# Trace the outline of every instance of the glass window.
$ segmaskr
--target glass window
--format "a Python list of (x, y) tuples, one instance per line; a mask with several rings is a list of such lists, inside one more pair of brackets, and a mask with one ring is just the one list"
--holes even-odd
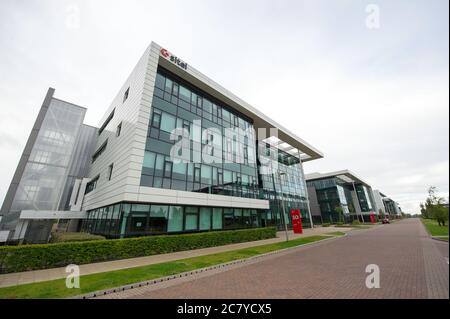
[(196, 142), (201, 142), (202, 136), (201, 132), (202, 134), (201, 122), (202, 121), (198, 120), (199, 124), (198, 122), (195, 126), (193, 122), (192, 124), (192, 128), (193, 129), (189, 130), (193, 132), (192, 139)]
[(151, 205), (150, 215), (149, 222), (149, 231), (152, 233), (159, 233), (166, 232), (167, 228), (167, 224), (168, 206), (162, 205)]
[(108, 180), (111, 180), (112, 178), (114, 164), (113, 163), (109, 165), (108, 170)]
[(212, 173), (212, 166), (202, 165), (201, 170), (201, 182), (204, 184), (212, 184), (212, 179), (211, 181)]
[(92, 162), (93, 164), (96, 160), (106, 149), (108, 141), (108, 138), (97, 150), (92, 156)]
[(193, 92), (191, 92), (191, 104), (195, 106), (196, 104), (197, 99), (197, 95)]
[(190, 102), (191, 98), (191, 91), (186, 88), (182, 86), (180, 86), (179, 89), (179, 97), (183, 100), (187, 102)]
[(155, 166), (155, 162), (156, 154), (152, 152), (146, 151), (145, 150), (143, 166), (147, 168), (153, 169)]
[(127, 222), (128, 216), (130, 212), (131, 206), (130, 204), (122, 204), (121, 207), (122, 216), (122, 220), (120, 223), (120, 234), (119, 234), (121, 238), (124, 237), (124, 236), (126, 232)]
[(167, 157), (165, 163), (164, 177), (166, 177), (170, 178), (172, 173), (172, 164), (173, 166), (172, 162), (168, 161)]
[(183, 229), (183, 208), (179, 206), (170, 206), (168, 218), (168, 232), (175, 232), (182, 231)]
[(224, 225), (224, 229), (229, 229), (234, 228), (234, 216), (233, 209), (231, 208), (225, 208), (223, 213)]
[(236, 223), (238, 227), (241, 226), (243, 226), (242, 209), (235, 209), (234, 212), (235, 219), (235, 223)]
[(128, 86), (128, 88), (125, 92), (124, 94), (123, 101), (124, 103), (128, 98), (130, 89)]
[(130, 233), (133, 234), (141, 234), (145, 233), (148, 215), (149, 207), (149, 205), (147, 205), (133, 204), (131, 207), (131, 211), (130, 216), (128, 219), (129, 223), (128, 228)]
[(185, 179), (186, 174), (187, 164), (185, 163), (174, 163), (173, 166), (173, 178), (181, 179)]
[(140, 214), (132, 213), (130, 217), (128, 218), (129, 222), (129, 233), (132, 234), (143, 234), (145, 231), (146, 226), (147, 216), (146, 214)]
[(183, 121), (183, 123), (182, 128), (186, 130), (188, 135), (189, 133), (190, 135), (190, 123), (187, 121)]
[(165, 91), (169, 93), (173, 92), (172, 91), (172, 86), (173, 82), (169, 79), (167, 77), (165, 85)]
[(155, 166), (155, 170), (158, 175), (158, 176), (162, 176), (164, 167), (164, 156), (160, 154), (157, 154), (156, 159)]
[(163, 112), (161, 118), (161, 127), (160, 125), (161, 130), (165, 131), (169, 133), (173, 131), (175, 129), (176, 121), (176, 117), (167, 113)]
[(202, 230), (209, 230), (211, 227), (211, 208), (207, 208), (203, 207), (200, 210), (200, 225), (199, 229)]
[(192, 182), (194, 179), (194, 168), (193, 163), (189, 163), (187, 164), (188, 168), (187, 173), (187, 177), (188, 181)]
[(155, 84), (156, 87), (161, 89), (164, 90), (165, 84), (165, 79), (161, 74), (157, 73), (156, 77)]
[(116, 131), (116, 135), (118, 138), (121, 134), (122, 126), (122, 121), (117, 127)]
[(153, 112), (152, 122), (152, 126), (156, 128), (160, 128), (161, 122), (161, 115), (159, 111), (155, 110)]
[(95, 189), (100, 176), (101, 175), (98, 175), (94, 178), (89, 182), (88, 182), (86, 187), (85, 194), (87, 194)]
[(242, 184), (244, 185), (248, 185), (249, 183), (249, 179), (248, 175), (242, 174)]
[(174, 82), (173, 84), (172, 93), (174, 96), (178, 96), (178, 92), (179, 86), (178, 84)]
[(149, 210), (149, 205), (139, 204), (133, 204), (131, 209), (133, 213), (134, 212), (148, 212)]
[(232, 172), (230, 171), (224, 170), (223, 172), (223, 176), (224, 184), (231, 183), (232, 181)]
[(163, 179), (160, 177), (154, 177), (153, 183), (153, 187), (158, 188), (162, 188)]
[(198, 215), (186, 215), (185, 225), (185, 229), (186, 231), (193, 230), (197, 230), (197, 223)]
[(203, 110), (209, 113), (212, 113), (212, 104), (209, 100), (205, 99), (203, 99)]
[(194, 167), (194, 182), (200, 182), (200, 168), (198, 167)]
[(229, 111), (224, 108), (222, 110), (222, 116), (223, 120), (228, 121), (226, 122), (230, 122), (230, 115)]
[(198, 108), (202, 108), (202, 97), (201, 96), (197, 96), (197, 106)]
[(222, 208), (213, 208), (212, 229), (222, 229)]
[(250, 214), (250, 210), (248, 209), (243, 209), (243, 222), (245, 227), (251, 227), (252, 225), (251, 217)]

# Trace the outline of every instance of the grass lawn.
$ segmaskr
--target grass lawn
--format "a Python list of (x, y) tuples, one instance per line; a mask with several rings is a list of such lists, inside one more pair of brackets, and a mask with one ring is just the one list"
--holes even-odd
[(422, 221), (430, 235), (434, 237), (439, 237), (443, 236), (443, 238), (447, 237), (447, 241), (448, 240), (449, 232), (449, 228), (448, 224), (445, 226), (439, 226), (437, 221), (432, 219), (425, 219), (421, 218)]
[(162, 263), (145, 266), (81, 276), (79, 289), (68, 289), (65, 285), (65, 279), (60, 279), (42, 282), (2, 288), (0, 288), (0, 299), (29, 298), (64, 298), (84, 294), (95, 291), (112, 288), (180, 273), (232, 261), (262, 254), (282, 249), (306, 244), (318, 241), (335, 236), (340, 236), (345, 234), (341, 232), (335, 232), (320, 236), (313, 236), (291, 240), (290, 241), (258, 246), (226, 252)]

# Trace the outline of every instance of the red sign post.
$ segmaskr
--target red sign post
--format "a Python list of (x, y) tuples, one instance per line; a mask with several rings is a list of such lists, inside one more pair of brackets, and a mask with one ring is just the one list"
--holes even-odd
[(375, 224), (376, 222), (375, 218), (375, 214), (373, 213), (374, 212), (370, 213), (370, 220), (372, 224)]
[(293, 230), (295, 234), (302, 234), (303, 230), (302, 228), (302, 224), (300, 210), (296, 209), (292, 209), (291, 212), (292, 222), (293, 226)]

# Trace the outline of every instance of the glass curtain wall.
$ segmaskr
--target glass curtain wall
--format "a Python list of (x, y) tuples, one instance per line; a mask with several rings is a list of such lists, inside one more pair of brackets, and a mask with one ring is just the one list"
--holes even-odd
[(157, 205), (126, 203), (122, 203), (93, 210), (88, 212), (88, 217), (82, 222), (81, 231), (90, 233), (103, 235), (109, 238), (117, 238), (176, 233), (238, 229), (256, 227), (262, 227), (260, 214), (258, 210), (254, 209), (189, 206)]
[[(263, 142), (259, 142), (258, 146), (258, 150), (268, 162), (268, 166), (278, 168), (270, 170), (276, 174), (266, 174), (261, 172), (259, 177), (264, 198), (268, 199), (270, 203), (270, 209), (261, 218), (263, 223), (267, 225), (276, 225), (280, 230), (284, 227), (282, 214), (284, 205), (285, 214), (284, 219), (290, 228), (292, 225), (290, 209), (299, 209), (301, 213), (302, 223), (304, 227), (311, 227), (307, 202), (307, 191), (305, 186), (302, 168), (299, 159), (285, 152), (278, 150)], [(280, 172), (281, 176), (277, 175), (276, 171)]]
[(362, 212), (369, 212), (373, 210), (371, 199), (368, 193), (367, 187), (363, 185), (359, 184), (360, 185), (355, 185), (356, 190), (359, 202), (361, 209)]
[[(166, 71), (160, 68), (157, 73), (141, 180), (142, 186), (233, 196), (252, 198), (259, 198), (255, 139), (252, 121), (237, 113), (230, 108)], [(189, 157), (189, 163), (172, 163), (169, 152), (177, 141), (170, 140), (170, 134), (175, 128), (184, 129), (189, 138), (190, 144), (181, 150)], [(235, 135), (226, 134), (227, 129), (234, 129)]]

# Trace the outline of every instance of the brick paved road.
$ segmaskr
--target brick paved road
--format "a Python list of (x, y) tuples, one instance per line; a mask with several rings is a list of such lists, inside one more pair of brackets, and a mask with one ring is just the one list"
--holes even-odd
[[(250, 263), (231, 267), (226, 270), (215, 271), (145, 287), (105, 296), (107, 298), (324, 298), (449, 298), (449, 269), (445, 257), (448, 257), (448, 244), (430, 239), (419, 219), (409, 219), (389, 225), (380, 226), (370, 230), (353, 230), (347, 237), (303, 247), (266, 257)], [(367, 289), (365, 285), (365, 269), (367, 264), (377, 264), (380, 268), (381, 287), (377, 289)]]

